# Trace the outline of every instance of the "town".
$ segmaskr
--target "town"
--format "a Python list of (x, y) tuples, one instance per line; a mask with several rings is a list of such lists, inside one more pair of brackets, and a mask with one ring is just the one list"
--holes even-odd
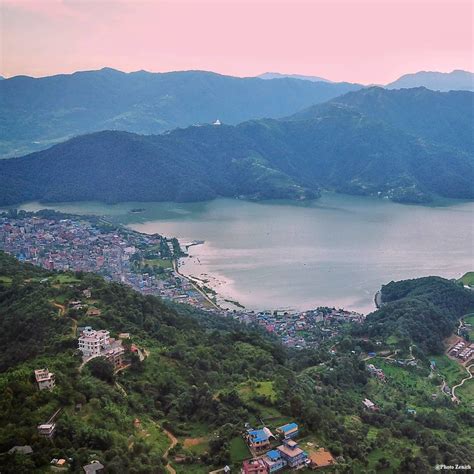
[[(213, 297), (193, 279), (188, 278), (179, 272), (178, 258), (186, 257), (177, 239), (167, 238), (158, 234), (147, 235), (119, 226), (114, 226), (101, 218), (93, 216), (71, 216), (49, 211), (34, 213), (10, 211), (0, 215), (0, 249), (15, 256), (19, 261), (28, 262), (52, 270), (96, 273), (111, 281), (123, 283), (144, 294), (151, 294), (176, 303), (185, 303), (207, 312), (212, 312), (219, 316), (230, 317), (246, 324), (255, 324), (278, 337), (284, 346), (296, 348), (316, 347), (323, 341), (337, 335), (344, 324), (364, 322), (364, 314), (339, 309), (323, 307), (303, 312), (271, 311), (256, 312), (243, 309), (232, 310), (220, 308)], [(89, 315), (94, 315), (95, 308), (88, 308)], [(78, 300), (76, 308), (86, 307)]]

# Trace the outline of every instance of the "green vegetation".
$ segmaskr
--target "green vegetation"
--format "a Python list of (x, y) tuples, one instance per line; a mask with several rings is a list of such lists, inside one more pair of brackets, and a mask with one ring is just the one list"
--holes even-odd
[(474, 272), (468, 272), (464, 274), (459, 280), (463, 285), (472, 286), (474, 286)]
[(463, 317), (463, 319), (465, 324), (468, 325), (468, 334), (467, 332), (470, 341), (474, 341), (474, 314), (470, 314)]
[(316, 103), (322, 102), (352, 90), (360, 89), (360, 85), (345, 83), (317, 83), (290, 79), (282, 81), (266, 81), (256, 78), (242, 78), (226, 76), (204, 71), (188, 71), (161, 73), (140, 72), (126, 73), (108, 68), (98, 70), (44, 78), (22, 77), (0, 81), (0, 96), (4, 99), (0, 116), (2, 140), (0, 147), (0, 157), (17, 156), (48, 147), (74, 136), (101, 130), (124, 130), (145, 134), (155, 134), (180, 127), (185, 127), (200, 123), (212, 123), (218, 117), (225, 123), (237, 124), (246, 120), (264, 117), (283, 117)]
[(12, 278), (7, 276), (0, 276), (0, 283), (5, 286), (10, 285), (12, 282)]
[(430, 358), (435, 361), (437, 370), (442, 376), (446, 381), (447, 384), (451, 387), (462, 380), (467, 375), (465, 369), (456, 361), (452, 359), (445, 355), (440, 356), (434, 356)]
[(230, 457), (232, 463), (239, 463), (248, 458), (250, 455), (249, 449), (241, 436), (235, 436), (230, 442)]
[[(464, 403), (472, 405), (474, 402), (474, 382), (472, 378), (470, 381), (466, 381), (462, 386), (457, 388), (456, 391), (456, 395), (461, 401), (461, 403)], [(467, 376), (467, 374), (465, 371), (465, 376)]]
[(474, 163), (472, 159), (472, 93), (465, 91), (443, 93), (426, 90), (390, 91), (375, 87), (352, 93), (284, 120), (254, 120), (235, 126), (203, 126), (178, 129), (166, 134), (141, 136), (125, 132), (107, 131), (77, 137), (46, 150), (17, 159), (0, 160), (0, 205), (14, 204), (27, 200), (67, 201), (98, 200), (107, 202), (134, 201), (200, 201), (223, 197), (256, 199), (315, 199), (323, 188), (345, 193), (380, 196), (401, 202), (428, 203), (435, 197), (474, 199)]
[(144, 259), (144, 265), (147, 266), (156, 267), (160, 267), (165, 269), (168, 268), (172, 268), (172, 264), (171, 260), (163, 259)]
[(63, 274), (61, 274), (56, 276), (51, 280), (54, 285), (54, 283), (59, 284), (79, 283), (81, 281), (80, 280), (71, 275)]
[(273, 383), (272, 381), (255, 381), (251, 380), (251, 381), (241, 384), (238, 389), (239, 396), (248, 401), (253, 398), (258, 399), (266, 399), (272, 403), (276, 401), (276, 394)]
[[(440, 391), (441, 380), (428, 369), (433, 356), (413, 347), (417, 360), (416, 366), (399, 365), (394, 361), (377, 356), (370, 361), (386, 373), (386, 383), (369, 377), (363, 359), (362, 345), (370, 345), (371, 324), (358, 326), (362, 334), (348, 332), (315, 350), (287, 351), (268, 333), (182, 305), (166, 305), (156, 297), (141, 295), (122, 285), (107, 282), (95, 275), (50, 272), (16, 262), (13, 258), (0, 253), (0, 274), (10, 280), (0, 279), (0, 343), (3, 349), (0, 358), (0, 452), (4, 453), (16, 445), (30, 444), (35, 452), (29, 458), (19, 455), (0, 455), (0, 471), (5, 472), (40, 472), (47, 469), (53, 457), (71, 458), (70, 471), (75, 472), (92, 459), (100, 459), (111, 473), (151, 473), (164, 471), (162, 458), (170, 444), (165, 428), (177, 438), (178, 444), (168, 453), (171, 464), (179, 472), (203, 473), (230, 463), (235, 470), (249, 454), (241, 435), (246, 422), (259, 427), (263, 421), (272, 429), (294, 419), (300, 424), (302, 443), (315, 443), (327, 447), (337, 459), (340, 472), (368, 472), (372, 469), (389, 473), (429, 473), (435, 463), (472, 463), (473, 419), (470, 406), (463, 400), (458, 406)], [(109, 330), (114, 338), (120, 332), (130, 332), (131, 340), (124, 343), (127, 348), (132, 343), (143, 349), (147, 356), (143, 363), (127, 352), (131, 367), (114, 374), (109, 364), (98, 357), (79, 370), (81, 362), (73, 327), (88, 325)], [(432, 284), (443, 294), (440, 282), (421, 279), (417, 282), (426, 292), (417, 291), (415, 282), (411, 282), (409, 293), (416, 291), (419, 301), (432, 294), (437, 306), (451, 307), (451, 289), (459, 311), (469, 290), (448, 286), (441, 300), (435, 300)], [(61, 317), (52, 302), (80, 299), (84, 288), (91, 288), (101, 316), (93, 318), (69, 310)], [(56, 387), (51, 391), (38, 391), (32, 371), (45, 366), (56, 375)], [(46, 421), (60, 407), (54, 443), (38, 437), (35, 426)], [(448, 358), (436, 357), (440, 373), (452, 382), (458, 376)], [(367, 396), (381, 407), (379, 412), (366, 411), (360, 402)], [(472, 386), (467, 382), (459, 391), (460, 399), (471, 400)], [(74, 276), (76, 282), (56, 285), (58, 276)], [(398, 354), (404, 353), (405, 336), (400, 336)], [(386, 312), (387, 304), (383, 308), (392, 332), (392, 320)], [(335, 345), (337, 349), (335, 356), (328, 350)]]
[(373, 338), (382, 337), (389, 344), (396, 343), (406, 354), (411, 343), (415, 344), (418, 350), (427, 354), (434, 353), (442, 353), (444, 349), (443, 340), (451, 334), (462, 316), (474, 309), (474, 293), (465, 289), (457, 283), (437, 277), (428, 277), (398, 282), (392, 282), (382, 287), (382, 296), (383, 306), (378, 310), (370, 314), (363, 325), (355, 330), (354, 334), (366, 332)]

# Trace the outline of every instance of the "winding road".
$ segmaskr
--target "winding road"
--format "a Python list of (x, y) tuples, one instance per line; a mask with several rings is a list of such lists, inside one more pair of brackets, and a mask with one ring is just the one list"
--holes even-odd
[(459, 402), (459, 400), (456, 396), (455, 393), (455, 389), (461, 386), (468, 380), (472, 379), (473, 378), (473, 374), (470, 369), (474, 367), (474, 364), (469, 365), (471, 366), (465, 367), (465, 368), (469, 375), (469, 376), (464, 378), (460, 383), (452, 387), (452, 396), (451, 400), (454, 402)]
[(165, 467), (167, 471), (171, 474), (176, 474), (176, 473), (175, 469), (171, 466), (169, 459), (169, 451), (175, 447), (178, 442), (178, 439), (169, 431), (162, 427), (163, 430), (167, 436), (170, 440), (171, 444), (170, 445), (166, 450), (163, 455), (163, 457), (167, 462), (166, 466)]

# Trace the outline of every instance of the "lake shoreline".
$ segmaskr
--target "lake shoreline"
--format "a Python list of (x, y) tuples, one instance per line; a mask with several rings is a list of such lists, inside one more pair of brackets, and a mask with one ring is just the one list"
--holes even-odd
[[(298, 311), (317, 306), (337, 306), (366, 314), (374, 310), (374, 295), (381, 286), (390, 281), (433, 275), (456, 279), (474, 265), (470, 244), (474, 238), (471, 222), (474, 209), (474, 203), (457, 203), (451, 206), (437, 207), (398, 204), (382, 199), (325, 193), (316, 201), (303, 203), (291, 201), (253, 202), (231, 199), (220, 199), (204, 203), (179, 204), (173, 203), (126, 203), (108, 206), (96, 203), (79, 203), (54, 206), (56, 210), (71, 214), (92, 214), (104, 216), (113, 223), (123, 225), (140, 232), (178, 238), (180, 242), (204, 242), (191, 247), (192, 258), (183, 261), (182, 273), (210, 281), (205, 284), (221, 297), (223, 306), (234, 300), (248, 309), (283, 308)], [(37, 202), (22, 208), (33, 211), (44, 207)], [(128, 212), (138, 208), (146, 210), (139, 213)]]

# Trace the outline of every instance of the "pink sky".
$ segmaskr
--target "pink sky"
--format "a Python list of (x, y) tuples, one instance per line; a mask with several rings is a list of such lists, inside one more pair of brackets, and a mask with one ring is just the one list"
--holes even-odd
[(1, 37), (0, 74), (8, 77), (20, 74), (39, 76), (100, 68), (107, 66), (127, 71), (144, 69), (155, 72), (192, 69), (210, 70), (230, 75), (249, 76), (269, 71), (315, 75), (338, 81), (343, 80), (364, 83), (387, 83), (405, 73), (426, 70), (450, 71), (454, 69), (473, 70), (473, 0), (219, 0), (195, 1), (173, 0), (0, 0), (1, 16)]

